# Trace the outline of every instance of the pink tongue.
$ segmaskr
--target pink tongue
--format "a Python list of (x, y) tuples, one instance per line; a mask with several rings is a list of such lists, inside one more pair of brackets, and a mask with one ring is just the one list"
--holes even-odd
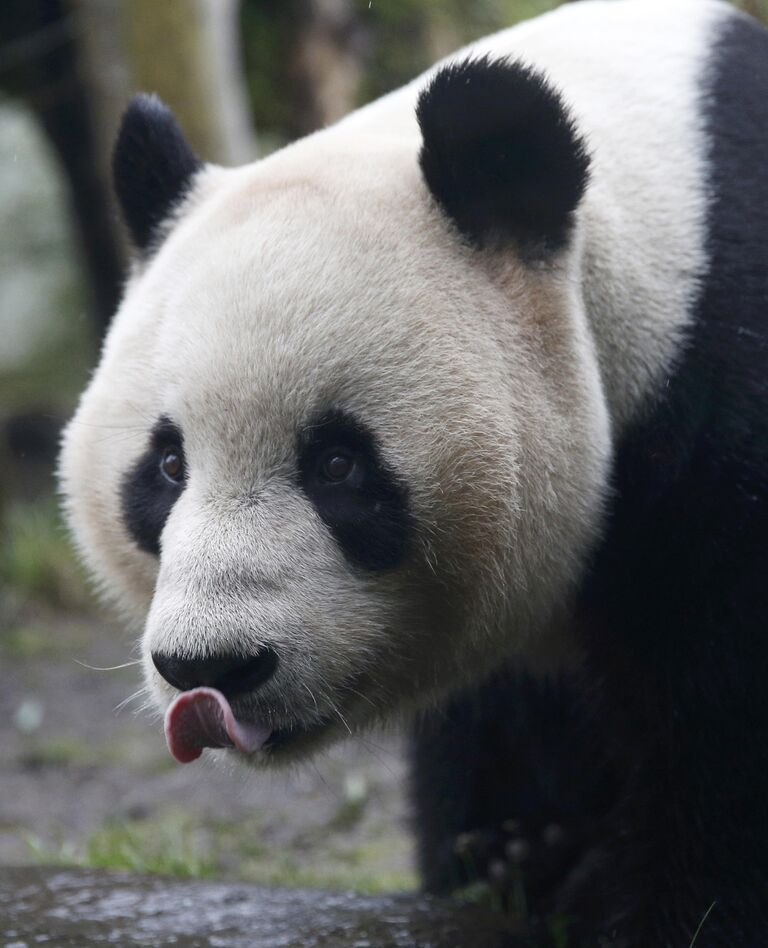
[(266, 742), (271, 734), (271, 729), (261, 725), (239, 722), (235, 718), (228, 701), (222, 693), (206, 686), (180, 693), (166, 711), (164, 729), (169, 751), (179, 763), (188, 763), (198, 758), (205, 747), (234, 747), (245, 753), (252, 753), (260, 749)]

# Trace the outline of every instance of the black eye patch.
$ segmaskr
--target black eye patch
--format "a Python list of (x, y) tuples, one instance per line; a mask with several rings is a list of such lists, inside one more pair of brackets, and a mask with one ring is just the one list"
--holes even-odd
[(122, 514), (126, 527), (140, 549), (157, 556), (160, 552), (160, 535), (173, 506), (186, 484), (182, 475), (176, 481), (163, 473), (163, 463), (170, 457), (177, 457), (183, 469), (183, 439), (180, 429), (167, 417), (161, 417), (151, 431), (149, 445), (144, 453), (124, 477), (121, 489)]
[(300, 486), (332, 533), (347, 559), (354, 565), (372, 571), (390, 570), (401, 561), (407, 549), (411, 528), (406, 491), (382, 459), (372, 434), (361, 424), (346, 414), (334, 410), (300, 432), (298, 443), (298, 466)]

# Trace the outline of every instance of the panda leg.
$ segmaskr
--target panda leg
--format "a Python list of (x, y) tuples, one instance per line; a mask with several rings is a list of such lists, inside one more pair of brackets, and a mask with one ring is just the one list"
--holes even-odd
[(511, 907), (531, 917), (546, 911), (559, 887), (589, 851), (592, 829), (612, 803), (615, 789), (605, 766), (597, 766), (594, 755), (598, 743), (589, 737), (589, 718), (574, 682), (563, 680), (538, 681), (520, 673), (505, 672), (453, 701), (442, 713), (423, 718), (414, 731), (411, 748), (414, 821), (422, 879), (426, 891), (443, 893), (480, 881), (509, 897)]

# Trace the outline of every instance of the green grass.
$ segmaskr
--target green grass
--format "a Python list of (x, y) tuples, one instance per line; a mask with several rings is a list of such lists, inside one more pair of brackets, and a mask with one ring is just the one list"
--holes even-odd
[(188, 822), (172, 820), (168, 822), (147, 821), (138, 823), (119, 823), (108, 825), (94, 833), (88, 841), (85, 854), (86, 864), (92, 867), (120, 869), (136, 872), (170, 875), (181, 878), (196, 878), (212, 876), (216, 871), (216, 864), (207, 854), (204, 846)]
[(169, 810), (149, 817), (109, 821), (82, 841), (64, 840), (53, 844), (34, 836), (27, 836), (26, 841), (32, 855), (41, 863), (167, 875), (179, 878), (206, 878), (235, 879), (262, 885), (353, 890), (364, 895), (416, 889), (416, 879), (414, 873), (377, 869), (389, 854), (387, 838), (346, 846), (338, 845), (330, 836), (310, 846), (300, 840), (278, 846), (264, 839), (258, 814), (244, 824), (221, 821), (205, 824), (195, 821), (181, 810)]
[(52, 846), (31, 835), (26, 840), (32, 854), (42, 863), (128, 871), (138, 873), (159, 874), (183, 878), (213, 877), (217, 869), (215, 861), (209, 856), (205, 839), (196, 830), (189, 819), (177, 814), (169, 814), (162, 818), (114, 821), (106, 824), (92, 834), (82, 843), (67, 841)]
[[(55, 500), (51, 498), (35, 503), (18, 501), (8, 506), (3, 519), (3, 543), (0, 547), (0, 586), (5, 586), (17, 600), (23, 602), (40, 602), (56, 608), (75, 609), (92, 605), (93, 597), (89, 591), (83, 570), (79, 564), (66, 532)], [(32, 647), (33, 638), (27, 635), (27, 646)], [(17, 643), (22, 643), (22, 638), (17, 637)]]
[[(475, 880), (465, 885), (455, 893), (458, 900), (465, 903), (481, 906), (487, 911), (498, 912), (516, 919), (524, 925), (528, 925), (530, 921), (528, 909), (524, 875), (520, 870), (511, 878), (509, 887), (501, 891), (489, 883), (487, 878), (478, 876), (474, 865), (465, 858), (464, 868), (470, 878), (474, 876)], [(570, 943), (569, 932), (572, 920), (563, 914), (552, 914), (543, 919), (549, 939), (546, 944), (551, 944), (553, 948), (568, 948)]]
[(23, 616), (18, 625), (7, 622), (0, 636), (0, 654), (5, 658), (13, 660), (50, 659), (71, 659), (73, 651), (82, 649), (89, 644), (87, 629), (73, 620), (63, 625), (60, 622), (54, 632), (48, 620), (39, 624), (41, 616)]
[(411, 873), (385, 872), (366, 872), (356, 858), (354, 866), (346, 868), (342, 865), (331, 865), (321, 869), (303, 865), (299, 858), (283, 856), (267, 863), (244, 863), (238, 878), (257, 884), (280, 886), (291, 888), (315, 888), (353, 891), (365, 895), (387, 894), (398, 891), (413, 891), (416, 887), (415, 877)]

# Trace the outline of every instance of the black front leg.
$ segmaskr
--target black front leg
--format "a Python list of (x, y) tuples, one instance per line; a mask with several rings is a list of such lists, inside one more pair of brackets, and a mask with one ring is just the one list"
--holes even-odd
[(538, 681), (520, 673), (506, 672), (454, 700), (442, 713), (424, 717), (414, 730), (411, 748), (414, 825), (423, 884), (427, 891), (443, 893), (477, 882), (486, 882), (511, 898), (511, 905), (530, 917), (542, 914), (554, 903), (555, 892), (589, 848), (592, 829), (611, 803), (616, 788), (604, 765), (598, 765), (599, 742), (593, 739), (589, 719), (575, 683), (565, 679)]

